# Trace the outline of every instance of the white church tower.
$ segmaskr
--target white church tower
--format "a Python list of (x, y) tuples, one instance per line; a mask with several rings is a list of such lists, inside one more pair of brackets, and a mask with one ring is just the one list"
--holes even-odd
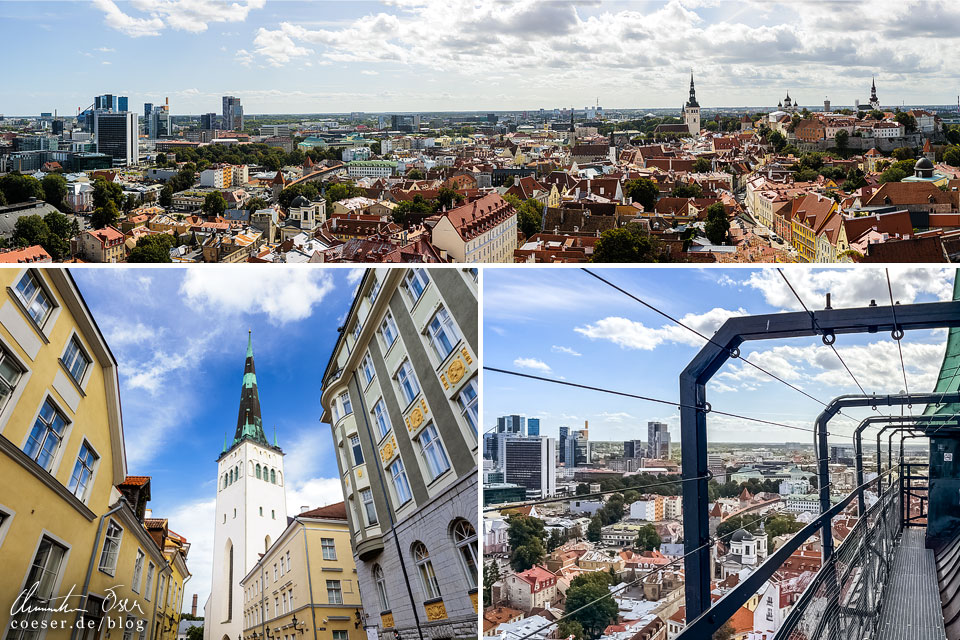
[(684, 122), (687, 126), (690, 134), (695, 136), (699, 134), (701, 121), (700, 114), (700, 106), (696, 100), (693, 74), (691, 74), (689, 100), (684, 106), (683, 112), (684, 118)]
[(237, 640), (243, 629), (243, 597), (240, 581), (256, 563), (259, 557), (286, 528), (287, 522), (283, 466), (283, 452), (275, 442), (271, 446), (264, 435), (252, 347), (252, 337), (248, 337), (247, 349), (238, 419), (234, 439), (229, 445), (225, 442), (224, 449), (218, 459), (218, 474), (213, 567), (211, 593), (205, 607), (204, 640)]

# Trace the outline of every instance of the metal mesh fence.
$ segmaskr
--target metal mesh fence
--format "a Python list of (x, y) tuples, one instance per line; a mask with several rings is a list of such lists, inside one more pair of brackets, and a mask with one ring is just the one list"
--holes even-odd
[(881, 494), (844, 539), (833, 556), (820, 570), (798, 601), (773, 640), (863, 640), (875, 638), (884, 587), (888, 579), (896, 541), (901, 531), (901, 481), (898, 477), (891, 486)]

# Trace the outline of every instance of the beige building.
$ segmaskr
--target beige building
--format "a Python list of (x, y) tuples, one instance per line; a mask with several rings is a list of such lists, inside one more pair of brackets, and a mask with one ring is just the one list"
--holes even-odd
[(243, 597), (243, 640), (365, 640), (366, 636), (362, 626), (363, 615), (356, 569), (350, 544), (350, 534), (344, 502), (304, 511), (292, 519), (285, 530), (241, 581)]
[(121, 231), (111, 226), (100, 229), (85, 231), (77, 237), (74, 251), (87, 261), (101, 263), (113, 263), (122, 262), (125, 258), (124, 235)]
[(432, 227), (432, 244), (438, 249), (446, 252), (449, 258), (456, 262), (477, 263), (513, 263), (517, 242), (517, 211), (498, 194), (491, 194), (442, 213), (427, 218), (426, 224)]

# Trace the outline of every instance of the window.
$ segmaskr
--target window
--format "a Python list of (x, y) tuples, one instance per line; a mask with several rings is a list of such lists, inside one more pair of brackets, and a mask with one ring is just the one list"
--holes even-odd
[(457, 400), (461, 409), (461, 413), (473, 432), (476, 438), (478, 434), (478, 388), (477, 378), (473, 377), (465, 386), (458, 396)]
[(322, 556), (324, 560), (336, 560), (335, 540), (328, 538), (322, 538), (321, 541)]
[(88, 443), (84, 442), (79, 453), (68, 487), (71, 492), (82, 501), (85, 497), (90, 480), (98, 458)]
[(145, 556), (142, 550), (138, 548), (136, 557), (133, 577), (132, 586), (133, 591), (140, 594), (143, 567)]
[(283, 591), (282, 595), (282, 599), (283, 607), (282, 612), (285, 613), (289, 610), (288, 600), (287, 597), (287, 593)]
[(436, 428), (433, 424), (429, 424), (421, 433), (418, 438), (419, 443), (430, 474), (431, 480), (435, 479), (450, 468), (450, 464), (447, 455), (439, 438)]
[(262, 518), (263, 515), (263, 506), (259, 507), (259, 514)]
[(396, 375), (397, 382), (400, 388), (402, 397), (408, 406), (412, 402), (420, 392), (420, 388), (414, 372), (409, 360), (404, 360), (399, 369)]
[(86, 354), (80, 344), (77, 338), (73, 337), (70, 341), (64, 354), (62, 361), (72, 377), (77, 384), (81, 383), (87, 370), (92, 362)]
[(354, 463), (354, 465), (359, 465), (363, 463), (363, 455), (359, 437), (356, 434), (349, 437)]
[(52, 466), (54, 457), (61, 442), (67, 421), (48, 399), (44, 403), (27, 441), (25, 452), (45, 470), (50, 471)]
[(412, 498), (412, 494), (402, 462), (398, 457), (390, 467), (394, 486), (399, 503), (403, 504)]
[[(10, 630), (5, 637), (9, 640), (31, 640), (40, 636), (38, 629), (48, 615), (48, 611), (34, 611), (33, 609), (57, 605), (49, 600), (55, 595), (54, 590), (67, 550), (47, 537), (43, 537), (29, 571), (26, 583), (30, 588), (37, 586), (18, 603), (22, 612), (12, 617), (11, 622), (15, 621), (16, 627), (12, 623)], [(30, 629), (33, 624), (39, 625)]]
[(382, 439), (391, 429), (391, 425), (385, 404), (381, 397), (374, 406), (373, 412), (378, 431), (378, 439)]
[(388, 350), (393, 345), (397, 337), (398, 333), (397, 327), (391, 313), (388, 311), (385, 317), (381, 324), (381, 331)]
[(453, 350), (455, 345), (459, 342), (459, 335), (451, 317), (445, 308), (441, 307), (430, 322), (428, 326), (428, 330), (432, 346), (439, 359), (442, 360)]
[(361, 364), (361, 368), (364, 378), (365, 384), (369, 384), (375, 377), (375, 371), (372, 360), (368, 352), (364, 357)]
[(432, 600), (440, 597), (439, 585), (426, 546), (420, 542), (415, 542), (413, 549), (413, 553), (421, 586), (426, 600)]
[(47, 293), (33, 273), (27, 271), (17, 284), (15, 289), (17, 296), (37, 325), (42, 326), (48, 318), (53, 308), (53, 305)]
[(276, 484), (276, 473), (274, 469), (270, 469), (270, 481), (272, 484)]
[(290, 551), (286, 551), (286, 564), (287, 570), (289, 573), (291, 566), (291, 562)]
[(274, 571), (274, 581), (277, 581), (279, 576), (278, 569), (278, 565), (276, 564), (275, 563), (273, 567)]
[(132, 640), (134, 628), (135, 630), (137, 623), (136, 617), (129, 615), (126, 618), (124, 625), (124, 629), (122, 637), (122, 640)]
[(348, 392), (344, 392), (339, 396), (338, 400), (342, 410), (341, 418), (352, 413), (352, 407), (349, 394)]
[(377, 564), (374, 567), (374, 574), (381, 611), (385, 611), (390, 610), (389, 601), (386, 588), (386, 584), (381, 565)]
[(470, 523), (465, 520), (457, 520), (453, 528), (453, 536), (467, 581), (471, 588), (477, 588), (477, 573), (478, 569), (477, 558), (477, 536), (475, 528)]
[(161, 609), (166, 608), (166, 592), (164, 591), (166, 584), (166, 576), (161, 575), (159, 579), (158, 586), (158, 602)]
[(271, 510), (271, 515), (272, 519), (276, 519), (275, 512), (275, 510)]
[(112, 576), (115, 574), (118, 553), (123, 530), (115, 521), (110, 520), (106, 532), (99, 563), (99, 569), (104, 572)]
[(375, 300), (379, 292), (381, 287), (381, 283), (376, 277), (372, 278), (372, 282), (371, 286), (369, 290), (368, 296), (371, 303)]
[(326, 586), (328, 597), (328, 604), (343, 604), (341, 585), (339, 580), (326, 580)]
[(256, 464), (255, 469), (255, 475), (256, 479), (261, 479), (261, 466), (258, 464)]
[(0, 349), (0, 410), (2, 410), (11, 396), (14, 389), (22, 376), (23, 370), (12, 357), (8, 355), (6, 351)]
[(148, 566), (146, 577), (146, 584), (144, 596), (147, 601), (151, 600), (152, 595), (152, 591), (153, 581), (155, 569), (155, 565), (151, 562)]
[(414, 268), (409, 270), (404, 279), (406, 287), (414, 301), (418, 300), (429, 283), (429, 278), (425, 270), (421, 268)]
[(348, 632), (345, 630), (334, 630), (332, 633), (332, 640), (348, 640)]
[(375, 525), (378, 522), (374, 503), (371, 489), (363, 489), (361, 492), (361, 499), (363, 503), (367, 526)]

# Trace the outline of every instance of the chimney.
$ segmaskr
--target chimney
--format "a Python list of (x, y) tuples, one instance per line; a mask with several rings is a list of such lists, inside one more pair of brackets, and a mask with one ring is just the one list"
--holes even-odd
[(300, 507), (300, 513), (303, 513), (310, 510), (310, 509), (309, 505), (304, 505)]
[(197, 616), (198, 594), (194, 593), (192, 599), (191, 614), (194, 618)]

